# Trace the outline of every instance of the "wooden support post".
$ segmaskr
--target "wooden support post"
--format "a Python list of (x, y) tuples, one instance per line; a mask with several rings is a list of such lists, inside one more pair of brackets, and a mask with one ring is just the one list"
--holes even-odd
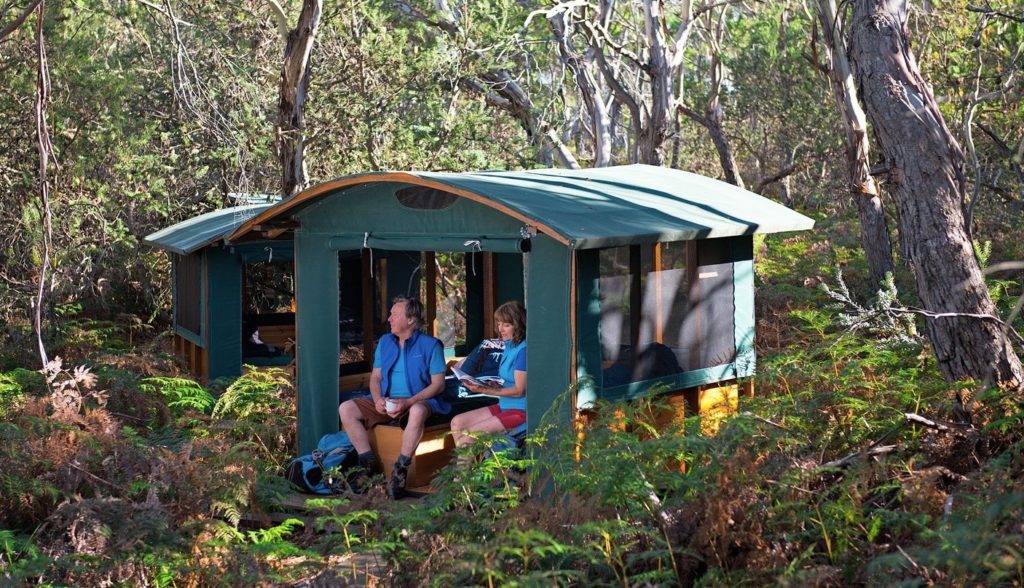
[(739, 394), (741, 397), (750, 398), (754, 398), (754, 385), (753, 378), (748, 378), (739, 384)]
[(630, 342), (634, 363), (640, 354), (639, 343), (640, 329), (642, 318), (642, 273), (641, 250), (639, 245), (631, 245), (629, 249), (630, 304)]
[[(378, 320), (374, 313), (374, 280), (372, 276), (373, 263), (371, 251), (363, 248), (361, 260), (361, 289), (362, 307), (361, 311), (363, 360), (368, 362), (372, 361), (374, 349), (374, 340), (375, 326)], [(386, 274), (382, 275), (379, 270), (376, 274), (386, 281)], [(386, 297), (386, 288), (381, 288), (381, 295)], [(388, 306), (382, 303), (380, 308), (384, 309)], [(347, 276), (341, 276), (342, 281)]]
[(651, 247), (652, 257), (652, 266), (653, 278), (647, 287), (654, 288), (655, 297), (654, 320), (654, 341), (658, 343), (664, 343), (664, 334), (665, 322), (668, 314), (664, 312), (665, 304), (663, 297), (664, 282), (662, 273), (663, 269), (663, 248), (661, 243), (656, 243)]
[(493, 316), (497, 306), (495, 282), (495, 258), (492, 252), (482, 252), (483, 302), (483, 317), (484, 325), (483, 332), (485, 337), (490, 338), (497, 337), (494, 324)]
[(437, 329), (436, 321), (437, 311), (437, 270), (435, 258), (435, 253), (432, 251), (423, 252), (423, 261), (425, 268), (424, 274), (425, 282), (425, 319), (427, 332), (431, 335), (436, 335)]
[(697, 246), (695, 241), (688, 241), (686, 251), (687, 306), (687, 316), (694, 316), (695, 325), (694, 332), (694, 338), (690, 343), (690, 366), (701, 366), (701, 349), (702, 345), (701, 336), (702, 331), (701, 318), (704, 313), (695, 311), (699, 304), (701, 294), (700, 290)]

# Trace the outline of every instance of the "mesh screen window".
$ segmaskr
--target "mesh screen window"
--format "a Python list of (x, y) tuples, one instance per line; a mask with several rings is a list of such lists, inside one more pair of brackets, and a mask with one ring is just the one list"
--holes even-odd
[(201, 282), (202, 261), (199, 255), (194, 254), (185, 256), (176, 255), (175, 286), (175, 324), (201, 337)]
[(735, 355), (733, 265), (714, 256), (701, 256), (701, 263), (697, 262), (697, 244), (678, 242), (652, 246), (635, 246), (604, 249), (599, 253), (601, 309), (600, 333), (602, 350), (603, 386), (607, 388), (732, 363)]

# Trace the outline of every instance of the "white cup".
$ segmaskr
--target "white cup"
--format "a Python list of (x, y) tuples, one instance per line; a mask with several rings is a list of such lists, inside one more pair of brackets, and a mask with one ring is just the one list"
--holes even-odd
[(386, 410), (387, 412), (391, 412), (395, 410), (396, 410), (397, 406), (395, 402), (390, 399), (387, 399), (385, 404)]

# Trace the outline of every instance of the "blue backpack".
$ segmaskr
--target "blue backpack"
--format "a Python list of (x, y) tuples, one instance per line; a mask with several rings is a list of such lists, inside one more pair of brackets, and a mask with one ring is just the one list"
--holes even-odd
[(341, 493), (347, 485), (343, 476), (330, 475), (335, 472), (340, 472), (353, 467), (358, 463), (358, 455), (345, 432), (340, 432), (324, 435), (320, 440), (317, 448), (310, 454), (301, 456), (291, 461), (287, 467), (285, 476), (303, 492), (314, 494), (328, 495)]

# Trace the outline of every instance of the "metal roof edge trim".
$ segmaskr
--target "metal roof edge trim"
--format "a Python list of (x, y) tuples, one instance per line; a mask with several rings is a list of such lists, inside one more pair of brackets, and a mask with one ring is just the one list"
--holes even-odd
[(751, 227), (747, 230), (735, 230), (719, 228), (707, 228), (676, 231), (668, 231), (656, 234), (632, 235), (625, 235), (589, 238), (585, 237), (572, 240), (568, 243), (569, 249), (580, 250), (614, 247), (661, 242), (672, 242), (724, 238), (742, 236), (751, 236), (757, 234), (770, 234), (803, 231), (812, 229), (814, 225), (814, 220), (804, 216), (809, 222), (793, 225), (780, 226), (768, 224)]
[(158, 249), (181, 255), (188, 255), (208, 246), (225, 237), (223, 232), (215, 235), (211, 238), (204, 239), (190, 249), (184, 249), (159, 240), (171, 235), (187, 226), (196, 225), (203, 221), (211, 220), (216, 217), (259, 209), (265, 209), (273, 206), (268, 204), (248, 204), (217, 209), (184, 220), (153, 232), (142, 238), (143, 242)]

